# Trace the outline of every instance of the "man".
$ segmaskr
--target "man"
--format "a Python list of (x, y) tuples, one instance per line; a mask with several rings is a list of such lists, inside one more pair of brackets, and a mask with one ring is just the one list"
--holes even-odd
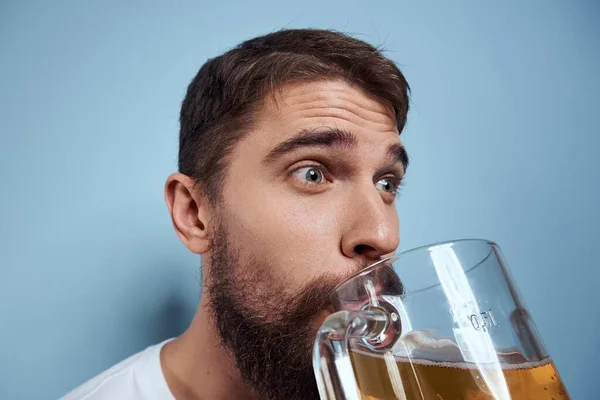
[(371, 45), (336, 32), (321, 30), (284, 30), (250, 40), (205, 63), (189, 86), (181, 111), (179, 171), (168, 178), (165, 189), (166, 202), (177, 234), (190, 251), (203, 256), (202, 298), (192, 323), (184, 334), (134, 355), (68, 394), (64, 399), (319, 399), (311, 362), (311, 348), (317, 328), (331, 311), (329, 297), (337, 284), (369, 264), (394, 253), (399, 243), (399, 224), (394, 202), (409, 159), (398, 137), (405, 124), (408, 108), (408, 84), (399, 69)]

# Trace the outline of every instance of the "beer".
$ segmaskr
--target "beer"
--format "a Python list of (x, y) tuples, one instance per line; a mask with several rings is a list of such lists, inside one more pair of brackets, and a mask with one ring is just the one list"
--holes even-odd
[[(412, 359), (410, 363), (406, 357), (395, 357), (390, 353), (381, 356), (351, 351), (351, 357), (362, 400), (386, 400), (390, 399), (417, 400), (505, 400), (494, 396), (486, 382), (482, 368), (492, 368), (483, 366), (478, 369), (476, 365), (468, 363), (436, 362)], [(546, 358), (541, 361), (502, 365), (502, 374), (506, 382), (505, 387), (513, 400), (555, 400), (570, 399), (554, 365), (550, 359)]]

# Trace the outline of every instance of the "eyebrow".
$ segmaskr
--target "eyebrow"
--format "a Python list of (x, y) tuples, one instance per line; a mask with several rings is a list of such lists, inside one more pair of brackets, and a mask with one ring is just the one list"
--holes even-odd
[[(358, 140), (355, 135), (348, 131), (336, 128), (319, 128), (315, 129), (306, 129), (301, 131), (293, 137), (281, 143), (271, 150), (264, 159), (263, 162), (269, 165), (284, 155), (302, 148), (309, 147), (334, 147), (349, 148), (354, 147), (358, 144)], [(399, 143), (395, 143), (388, 148), (388, 156), (393, 164), (400, 162), (403, 166), (405, 171), (409, 163), (408, 155), (403, 145)]]
[(388, 154), (391, 159), (393, 164), (398, 163), (398, 162), (402, 164), (404, 168), (405, 174), (409, 164), (409, 158), (406, 150), (403, 145), (399, 143), (394, 143), (396, 144), (391, 145), (388, 150)]
[(347, 131), (335, 128), (307, 129), (301, 131), (293, 137), (281, 143), (271, 150), (264, 160), (267, 163), (271, 163), (285, 154), (292, 152), (300, 148), (309, 147), (353, 147), (357, 145), (358, 141), (354, 135)]

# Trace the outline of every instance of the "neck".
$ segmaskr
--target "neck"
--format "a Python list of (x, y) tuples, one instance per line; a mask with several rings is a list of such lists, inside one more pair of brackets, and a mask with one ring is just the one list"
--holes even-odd
[(252, 399), (257, 397), (244, 383), (241, 378), (232, 355), (227, 352), (221, 344), (213, 320), (208, 311), (206, 296), (202, 296), (202, 300), (190, 327), (180, 336), (165, 345), (161, 352), (161, 363), (164, 375), (170, 390), (177, 400), (240, 399)]

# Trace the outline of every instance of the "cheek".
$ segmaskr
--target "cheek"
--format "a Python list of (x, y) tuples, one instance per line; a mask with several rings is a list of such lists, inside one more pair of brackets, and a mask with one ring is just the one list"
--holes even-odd
[(340, 211), (344, 209), (341, 204), (335, 204), (336, 199), (313, 196), (303, 196), (283, 190), (275, 190), (271, 193), (266, 189), (247, 188), (235, 198), (242, 200), (228, 206), (228, 224), (230, 236), (242, 253), (242, 257), (246, 255), (251, 256), (273, 269), (274, 275), (278, 275), (280, 279), (300, 285), (317, 275), (322, 274), (335, 265), (335, 261), (340, 259), (340, 220), (344, 219)]

